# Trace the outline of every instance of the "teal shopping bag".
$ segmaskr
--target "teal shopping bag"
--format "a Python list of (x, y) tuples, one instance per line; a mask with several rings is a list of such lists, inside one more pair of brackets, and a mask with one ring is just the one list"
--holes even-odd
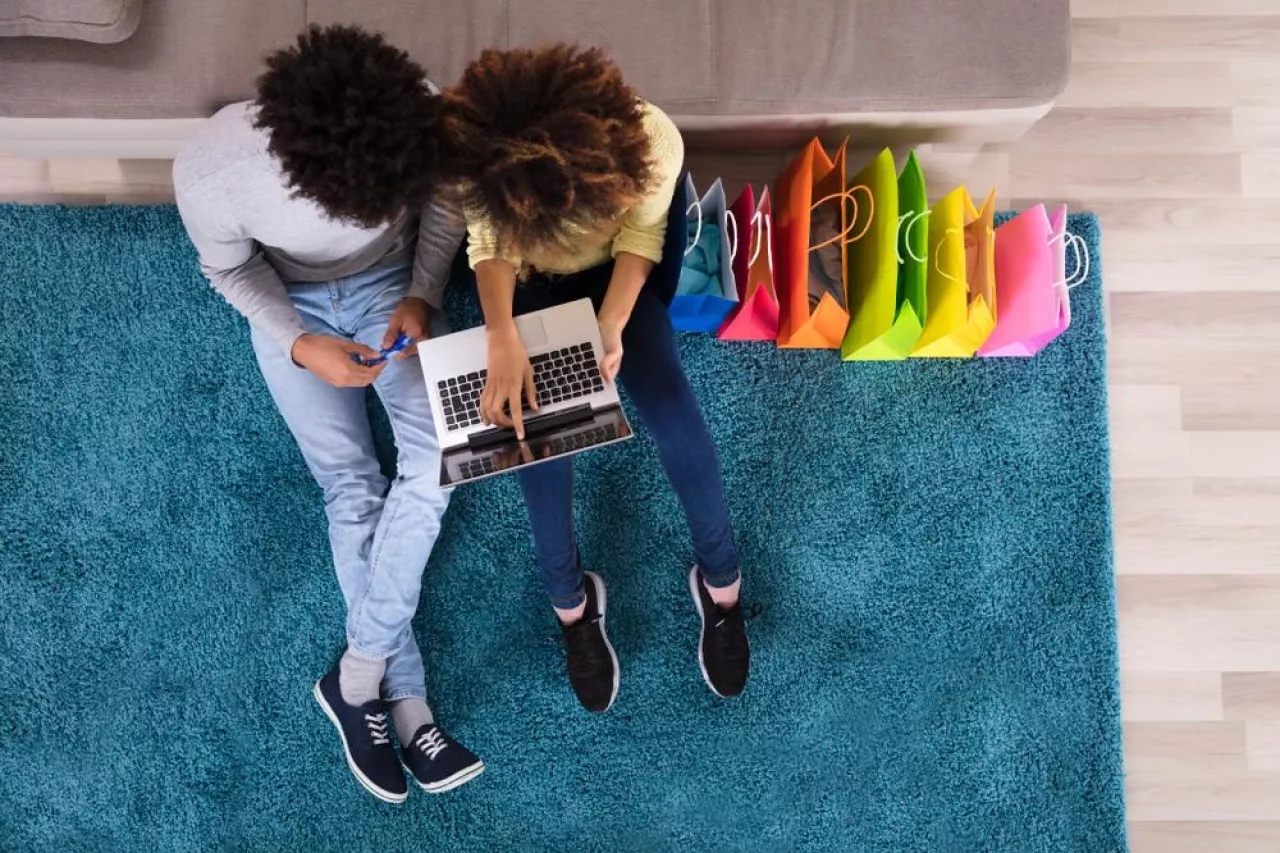
[(739, 299), (733, 267), (738, 241), (737, 224), (729, 211), (721, 180), (717, 178), (705, 195), (699, 198), (691, 175), (686, 175), (682, 186), (687, 217), (685, 251), (676, 292), (668, 308), (673, 327), (679, 330), (716, 334), (730, 312), (737, 307)]

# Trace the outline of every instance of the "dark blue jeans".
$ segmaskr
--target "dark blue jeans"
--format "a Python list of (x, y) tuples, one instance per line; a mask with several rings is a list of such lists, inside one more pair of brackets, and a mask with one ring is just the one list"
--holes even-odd
[[(739, 579), (740, 570), (724, 495), (717, 454), (704, 419), (682, 367), (666, 308), (651, 286), (644, 287), (622, 336), (624, 352), (619, 380), (654, 439), (665, 472), (680, 501), (691, 533), (694, 553), (703, 579), (711, 587), (727, 587)], [(521, 469), (519, 476), (543, 579), (554, 606), (571, 609), (583, 602), (583, 576), (575, 541), (573, 515), (573, 457)], [(589, 296), (599, 311), (614, 267), (609, 263), (551, 281), (538, 277), (516, 288), (514, 312), (521, 314)]]

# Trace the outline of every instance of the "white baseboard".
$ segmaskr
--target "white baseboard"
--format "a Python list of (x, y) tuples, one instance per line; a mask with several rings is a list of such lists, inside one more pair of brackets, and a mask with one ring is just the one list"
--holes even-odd
[[(671, 115), (692, 149), (794, 148), (815, 134), (830, 138), (846, 135), (878, 145), (965, 141), (996, 143), (1014, 140), (1048, 112), (1053, 103), (1030, 107), (926, 112), (866, 112), (822, 115), (718, 116)], [(205, 119), (163, 119), (0, 118), (0, 152), (12, 155), (43, 158), (84, 157), (127, 159), (172, 159)]]

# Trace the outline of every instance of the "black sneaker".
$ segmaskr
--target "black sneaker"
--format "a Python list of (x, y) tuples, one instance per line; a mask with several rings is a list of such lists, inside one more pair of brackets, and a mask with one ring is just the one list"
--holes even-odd
[(750, 651), (740, 602), (728, 608), (722, 608), (713, 601), (705, 586), (696, 565), (689, 572), (689, 587), (701, 621), (701, 630), (698, 650), (699, 662), (704, 679), (714, 693), (725, 698), (740, 695), (748, 679)]
[(607, 600), (605, 585), (599, 576), (592, 572), (584, 572), (585, 610), (583, 617), (571, 625), (562, 625), (567, 657), (567, 669), (570, 682), (577, 697), (584, 708), (594, 713), (601, 713), (609, 709), (615, 700), (619, 685), (619, 668), (615, 652), (607, 637), (605, 620)]
[(426, 724), (419, 728), (409, 743), (401, 745), (401, 753), (405, 766), (423, 790), (429, 793), (442, 793), (458, 787), (475, 778), (483, 772), (484, 764), (477, 756), (456, 741), (435, 724)]
[(390, 803), (401, 803), (407, 799), (408, 789), (389, 734), (389, 721), (384, 702), (380, 698), (361, 705), (351, 705), (344, 702), (339, 690), (339, 669), (336, 664), (333, 669), (317, 682), (313, 690), (316, 700), (338, 730), (348, 766), (359, 782), (375, 797)]

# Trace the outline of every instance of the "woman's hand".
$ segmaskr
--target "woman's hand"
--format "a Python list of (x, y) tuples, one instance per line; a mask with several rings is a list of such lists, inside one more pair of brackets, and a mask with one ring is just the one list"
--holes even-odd
[(537, 411), (537, 397), (532, 367), (515, 325), (487, 330), (488, 350), (488, 363), (486, 383), (480, 399), (481, 418), (485, 424), (514, 428), (517, 438), (521, 440), (525, 438), (521, 396), (523, 392), (532, 410)]
[(604, 352), (600, 367), (602, 376), (606, 381), (614, 381), (619, 375), (623, 356), (622, 333), (627, 324), (644, 284), (655, 266), (653, 262), (629, 252), (621, 251), (616, 256), (612, 276), (598, 315), (598, 319)]
[(600, 372), (605, 381), (613, 382), (619, 374), (623, 356), (622, 331), (626, 323), (615, 319), (602, 313), (598, 318), (598, 322), (603, 350), (600, 366)]
[(386, 367), (386, 362), (373, 366), (357, 363), (351, 356), (357, 356), (369, 360), (379, 358), (379, 352), (359, 343), (332, 336), (315, 334), (304, 334), (295, 341), (290, 354), (293, 361), (335, 387), (364, 387), (372, 384)]

